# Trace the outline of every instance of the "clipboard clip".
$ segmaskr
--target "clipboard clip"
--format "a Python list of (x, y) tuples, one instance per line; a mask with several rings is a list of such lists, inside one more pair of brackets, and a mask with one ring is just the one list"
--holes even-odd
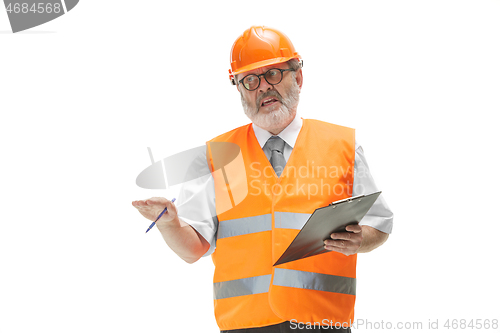
[(362, 198), (366, 196), (364, 195), (358, 195), (360, 196), (351, 197), (341, 200), (330, 203), (329, 206), (332, 206), (332, 208), (335, 208), (336, 205), (342, 203), (346, 202), (350, 203), (354, 201), (359, 199), (360, 202)]

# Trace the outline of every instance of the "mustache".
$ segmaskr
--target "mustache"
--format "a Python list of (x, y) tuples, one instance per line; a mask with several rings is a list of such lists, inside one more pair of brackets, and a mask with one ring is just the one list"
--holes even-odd
[(257, 99), (257, 107), (260, 108), (262, 100), (269, 97), (274, 97), (280, 101), (282, 103), (283, 103), (283, 99), (281, 95), (275, 90), (271, 90), (269, 91), (268, 91), (262, 95)]

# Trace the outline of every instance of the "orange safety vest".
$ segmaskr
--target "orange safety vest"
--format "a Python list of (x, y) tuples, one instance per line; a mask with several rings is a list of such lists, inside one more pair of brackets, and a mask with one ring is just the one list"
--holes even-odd
[[(352, 196), (355, 151), (354, 129), (309, 119), (305, 119), (292, 153), (281, 176), (277, 177), (256, 138), (250, 123), (207, 142), (207, 159), (214, 177), (216, 210), (219, 223), (217, 234), (216, 249), (212, 256), (215, 267), (214, 278), (214, 303), (216, 320), (221, 330), (261, 327), (288, 321), (307, 323), (337, 324), (351, 325), (354, 315), (356, 272), (356, 255), (346, 256), (334, 251), (272, 267), (316, 208), (325, 206), (334, 201)], [(219, 141), (239, 145), (239, 151), (230, 164), (217, 150)]]

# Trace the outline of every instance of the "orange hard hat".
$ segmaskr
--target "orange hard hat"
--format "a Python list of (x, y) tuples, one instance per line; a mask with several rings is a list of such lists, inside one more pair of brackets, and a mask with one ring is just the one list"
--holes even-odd
[(285, 62), (293, 58), (301, 59), (289, 38), (281, 32), (273, 28), (262, 26), (253, 26), (248, 29), (240, 36), (236, 40), (232, 47), (230, 60), (231, 68), (229, 71), (231, 83), (235, 85), (234, 75), (261, 67)]

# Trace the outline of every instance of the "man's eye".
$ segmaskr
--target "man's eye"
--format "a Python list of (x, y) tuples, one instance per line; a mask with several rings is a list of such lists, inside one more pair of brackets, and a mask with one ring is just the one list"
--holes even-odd
[(278, 70), (270, 70), (268, 75), (271, 76), (277, 76), (279, 72)]
[(247, 83), (251, 83), (255, 81), (256, 79), (256, 77), (254, 76), (249, 76), (251, 77), (247, 77), (246, 80)]

